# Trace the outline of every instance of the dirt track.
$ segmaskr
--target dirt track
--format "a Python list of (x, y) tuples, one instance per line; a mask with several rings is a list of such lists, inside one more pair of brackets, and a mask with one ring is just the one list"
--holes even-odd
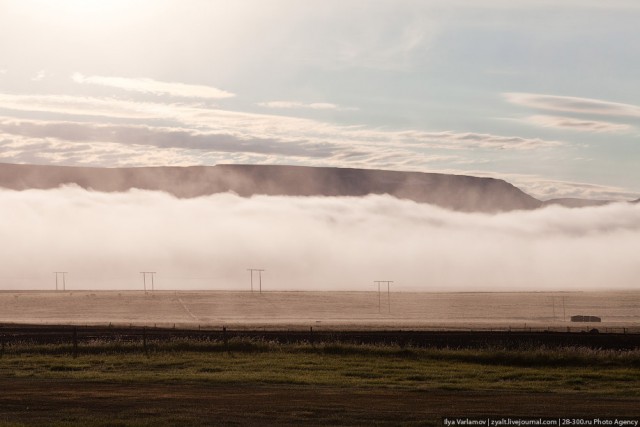
[(75, 423), (88, 419), (96, 419), (110, 425), (117, 424), (118, 419), (133, 419), (141, 422), (168, 421), (175, 425), (249, 424), (254, 425), (298, 425), (303, 424), (340, 425), (357, 425), (413, 423), (439, 424), (443, 416), (489, 416), (630, 417), (639, 415), (640, 398), (586, 396), (582, 394), (523, 394), (519, 393), (439, 391), (422, 392), (382, 389), (346, 389), (331, 387), (276, 385), (264, 386), (236, 385), (168, 384), (111, 384), (58, 380), (1, 379), (0, 420), (20, 421), (33, 425), (51, 423), (53, 413), (57, 420)]

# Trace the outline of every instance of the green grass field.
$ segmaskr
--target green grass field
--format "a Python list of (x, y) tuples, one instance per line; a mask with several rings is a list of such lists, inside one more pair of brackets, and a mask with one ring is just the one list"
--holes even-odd
[(640, 406), (640, 351), (607, 351), (582, 348), (490, 349), (428, 349), (338, 344), (285, 344), (243, 339), (233, 339), (228, 342), (184, 340), (148, 342), (145, 350), (140, 343), (94, 342), (80, 346), (75, 357), (72, 345), (33, 345), (26, 343), (7, 344), (0, 360), (0, 384), (5, 392), (0, 398), (0, 425), (209, 425), (213, 424), (334, 425), (380, 424), (437, 425), (442, 416), (463, 413), (467, 415), (565, 415), (568, 409), (575, 410), (574, 416), (583, 416), (585, 411), (598, 416), (634, 416)]
[(609, 351), (580, 348), (506, 350), (502, 349), (428, 349), (338, 344), (284, 344), (238, 339), (228, 343), (181, 340), (172, 342), (149, 342), (145, 353), (140, 344), (95, 342), (81, 347), (74, 359), (71, 345), (39, 345), (17, 344), (6, 348), (0, 363), (0, 375), (4, 378), (70, 379), (87, 381), (124, 382), (167, 382), (178, 381), (231, 384), (235, 383), (268, 384), (323, 385), (345, 387), (379, 387), (418, 390), (507, 390), (533, 392), (574, 392), (610, 395), (640, 396), (640, 351)]

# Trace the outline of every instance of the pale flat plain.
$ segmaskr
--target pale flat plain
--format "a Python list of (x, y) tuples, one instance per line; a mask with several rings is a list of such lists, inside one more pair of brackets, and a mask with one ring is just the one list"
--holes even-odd
[[(140, 291), (66, 291), (62, 292), (34, 291), (2, 291), (0, 295), (0, 323), (67, 324), (121, 324), (216, 328), (224, 325), (239, 328), (307, 328), (311, 326), (318, 329), (502, 329), (566, 330), (569, 326), (574, 330), (597, 327), (601, 330), (640, 332), (640, 291), (532, 293), (438, 293), (398, 292), (390, 294), (373, 292), (284, 292), (196, 291), (158, 291), (145, 293)], [(602, 317), (602, 323), (583, 323), (569, 322), (572, 315), (589, 315)]]

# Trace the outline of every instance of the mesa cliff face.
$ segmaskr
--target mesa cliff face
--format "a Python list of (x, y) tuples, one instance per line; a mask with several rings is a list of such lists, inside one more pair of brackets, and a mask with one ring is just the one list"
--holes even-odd
[(189, 198), (231, 191), (243, 196), (261, 195), (314, 196), (364, 196), (370, 194), (388, 194), (398, 198), (432, 204), (453, 210), (471, 212), (494, 212), (537, 208), (543, 206), (542, 202), (528, 195), (513, 185), (498, 179), (445, 174), (337, 168), (264, 165), (230, 165), (179, 167), (99, 168), (0, 164), (0, 187), (18, 190), (33, 189), (49, 189), (71, 184), (96, 191), (119, 192), (135, 188), (167, 192), (181, 198)]

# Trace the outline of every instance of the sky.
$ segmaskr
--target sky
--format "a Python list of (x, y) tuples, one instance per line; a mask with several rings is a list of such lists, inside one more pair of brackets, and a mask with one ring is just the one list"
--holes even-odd
[(637, 80), (640, 70), (640, 2), (633, 0), (535, 0), (363, 1), (207, 0), (0, 0), (0, 162), (102, 167), (208, 165), (224, 163), (275, 164), (386, 169), (490, 176), (505, 179), (540, 199), (563, 197), (626, 200), (640, 198), (640, 96)]

